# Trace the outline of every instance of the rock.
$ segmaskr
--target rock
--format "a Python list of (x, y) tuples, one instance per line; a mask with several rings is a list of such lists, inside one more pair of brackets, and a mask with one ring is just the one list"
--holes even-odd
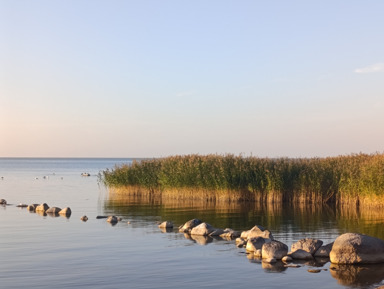
[(238, 231), (233, 230), (229, 228), (228, 228), (224, 229), (224, 230), (222, 234), (220, 234), (220, 237), (230, 239), (240, 237), (241, 233)]
[(110, 216), (107, 218), (107, 222), (112, 223), (110, 224), (114, 224), (118, 223), (118, 218), (115, 216)]
[(24, 208), (28, 207), (28, 205), (20, 203), (20, 204), (15, 207)]
[(58, 214), (61, 210), (61, 208), (55, 207), (52, 207), (48, 208), (45, 212), (49, 214)]
[(173, 223), (170, 221), (165, 221), (161, 223), (161, 225), (160, 223), (158, 227), (161, 228), (173, 228)]
[(202, 222), (201, 220), (197, 219), (192, 219), (184, 224), (183, 226), (179, 228), (179, 232), (186, 233), (190, 233), (193, 228), (201, 224)]
[(108, 216), (97, 216), (96, 219), (101, 219), (108, 218)]
[(88, 219), (89, 218), (85, 215), (80, 218), (80, 220), (83, 220), (81, 221), (86, 222)]
[(262, 250), (260, 249), (256, 249), (258, 250), (254, 251), (254, 257), (258, 258), (262, 258)]
[(272, 236), (271, 232), (262, 227), (263, 226), (256, 225), (251, 229), (247, 231), (243, 231), (241, 234), (241, 238), (246, 239), (261, 237), (266, 238), (264, 239), (269, 239), (273, 240), (273, 236)]
[(204, 222), (192, 228), (190, 232), (191, 235), (207, 236), (214, 231), (215, 231), (215, 228), (209, 224)]
[(254, 238), (248, 239), (246, 246), (246, 250), (249, 251), (255, 252), (257, 250), (262, 249), (262, 247), (265, 243), (265, 239), (261, 237), (257, 237), (259, 238)]
[(334, 242), (333, 242), (331, 243), (330, 243), (326, 245), (322, 246), (315, 252), (314, 256), (317, 257), (326, 257), (328, 258), (333, 246)]
[(63, 209), (58, 212), (60, 215), (68, 217), (72, 214), (70, 213), (72, 213), (70, 208), (68, 207), (67, 207)]
[(7, 203), (8, 202), (4, 199), (0, 199), (0, 205), (6, 205)]
[(332, 249), (330, 253), (330, 262), (338, 264), (359, 264), (380, 263), (384, 263), (384, 241), (380, 239), (365, 235), (354, 233), (347, 233), (338, 237), (335, 241), (333, 245)]
[(49, 206), (45, 203), (41, 204), (37, 206), (36, 205), (35, 211), (37, 212), (41, 212), (45, 213), (49, 208)]
[(319, 269), (308, 269), (307, 271), (311, 273), (319, 273), (323, 270)]
[(314, 255), (317, 250), (322, 246), (323, 242), (323, 241), (315, 239), (310, 238), (306, 238), (298, 241), (291, 246), (291, 252), (293, 252), (299, 249), (301, 249), (308, 252), (312, 255)]
[(288, 246), (278, 241), (272, 241), (268, 243), (265, 243), (262, 247), (262, 257), (265, 259), (273, 258), (279, 260), (286, 256), (288, 252)]
[(238, 248), (242, 248), (242, 247), (246, 246), (247, 242), (247, 241), (241, 238), (236, 238), (236, 245)]
[(297, 264), (285, 264), (284, 267), (291, 268), (300, 268), (301, 266)]
[(292, 260), (292, 257), (288, 256), (284, 256), (282, 259), (282, 261), (288, 263), (288, 262), (292, 262), (293, 258)]
[(311, 253), (301, 249), (299, 249), (293, 252), (289, 252), (288, 255), (289, 256), (294, 259), (303, 260), (309, 260), (313, 259), (313, 257)]
[(40, 205), (38, 204), (32, 204), (28, 206), (27, 209), (28, 211), (32, 211), (35, 212), (36, 211), (36, 207)]

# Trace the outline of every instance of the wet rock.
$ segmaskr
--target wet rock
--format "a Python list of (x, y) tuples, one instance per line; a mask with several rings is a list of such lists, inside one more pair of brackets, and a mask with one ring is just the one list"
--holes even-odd
[(301, 249), (308, 252), (312, 255), (314, 255), (317, 250), (322, 246), (323, 242), (323, 241), (315, 239), (310, 238), (306, 238), (298, 241), (291, 246), (291, 252)]
[(89, 218), (85, 215), (80, 218), (80, 220), (83, 220), (81, 221), (86, 222), (88, 219)]
[(292, 260), (292, 257), (288, 256), (284, 256), (282, 259), (282, 261), (286, 263), (291, 262), (292, 262), (293, 258)]
[(247, 231), (243, 231), (241, 234), (241, 238), (246, 239), (261, 237), (266, 238), (264, 239), (269, 239), (273, 240), (273, 237), (271, 232), (267, 230), (264, 227), (257, 225), (251, 229)]
[(314, 256), (317, 257), (329, 257), (331, 251), (334, 243), (333, 241), (332, 243), (330, 243), (326, 245), (322, 246), (315, 252)]
[(27, 208), (28, 206), (29, 205), (25, 204), (20, 203), (20, 204), (15, 207), (23, 208)]
[(243, 248), (242, 247), (246, 246), (247, 242), (247, 241), (241, 238), (237, 238), (235, 242), (236, 242), (236, 246), (239, 248)]
[(288, 246), (281, 242), (277, 241), (272, 241), (268, 243), (265, 243), (262, 247), (262, 257), (265, 259), (273, 258), (279, 260), (286, 256), (288, 252)]
[(46, 213), (46, 212), (49, 208), (49, 206), (45, 203), (38, 205), (37, 207), (36, 205), (35, 211), (38, 212)]
[(308, 269), (307, 271), (311, 273), (319, 273), (323, 270), (319, 269)]
[(48, 208), (45, 212), (48, 214), (58, 214), (61, 210), (61, 208), (55, 207), (52, 207)]
[(161, 225), (160, 223), (158, 227), (161, 228), (167, 228), (165, 229), (169, 228), (173, 228), (173, 222), (169, 221), (165, 221), (161, 223)]
[(225, 229), (224, 230), (222, 234), (220, 234), (220, 237), (229, 239), (232, 238), (236, 238), (240, 237), (241, 233), (241, 232), (233, 230), (234, 229), (227, 228)]
[(38, 204), (30, 204), (32, 205), (28, 205), (27, 210), (33, 212), (37, 211), (36, 210), (36, 207), (40, 205)]
[(215, 228), (209, 224), (204, 222), (192, 228), (190, 232), (191, 235), (207, 236), (211, 234), (214, 230), (215, 232)]
[(261, 237), (256, 237), (258, 238), (254, 238), (248, 239), (246, 246), (246, 250), (248, 251), (255, 252), (255, 251), (260, 249), (261, 250), (263, 245), (265, 244), (265, 239)]
[(63, 216), (70, 217), (71, 213), (72, 213), (70, 208), (69, 207), (65, 207), (67, 208), (64, 208), (58, 212), (61, 216)]
[(297, 249), (297, 250), (293, 252), (289, 252), (288, 255), (289, 256), (294, 259), (303, 260), (309, 260), (313, 259), (313, 257), (311, 253), (301, 249)]
[(197, 219), (192, 219), (187, 222), (181, 227), (179, 228), (179, 232), (186, 233), (190, 233), (193, 228), (201, 224), (202, 222), (201, 220)]
[(332, 249), (330, 253), (330, 259), (332, 263), (341, 264), (359, 264), (380, 263), (384, 263), (384, 241), (380, 239), (365, 235), (353, 233), (347, 233), (338, 237), (335, 241), (333, 245)]
[(110, 216), (107, 218), (107, 222), (112, 223), (110, 224), (114, 224), (118, 223), (118, 218), (115, 216)]
[(0, 199), (0, 205), (6, 205), (7, 203), (8, 202), (4, 199)]

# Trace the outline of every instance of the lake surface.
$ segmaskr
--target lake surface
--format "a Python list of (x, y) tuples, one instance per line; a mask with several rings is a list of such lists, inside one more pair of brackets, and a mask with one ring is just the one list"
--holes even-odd
[[(380, 211), (316, 206), (262, 206), (254, 204), (214, 204), (194, 202), (164, 202), (156, 199), (116, 198), (102, 185), (98, 183), (98, 173), (117, 164), (131, 162), (131, 159), (26, 159), (0, 158), (0, 198), (6, 199), (11, 205), (0, 207), (0, 288), (48, 288), (54, 286), (58, 288), (241, 288), (249, 287), (268, 288), (375, 288), (384, 284), (384, 266), (339, 266), (337, 270), (330, 270), (331, 264), (325, 260), (302, 263), (300, 268), (284, 268), (281, 262), (273, 265), (263, 263), (245, 254), (245, 250), (237, 248), (234, 241), (208, 238), (192, 238), (173, 230), (164, 233), (157, 227), (157, 222), (168, 220), (173, 221), (177, 227), (192, 218), (198, 218), (220, 228), (232, 228), (236, 230), (248, 230), (257, 224), (268, 228), (277, 240), (284, 242), (290, 247), (293, 242), (306, 237), (320, 238), (326, 245), (344, 232), (359, 232), (384, 239), (384, 213)], [(20, 203), (30, 204), (45, 202), (50, 206), (69, 207), (73, 210), (70, 218), (43, 216), (15, 207)], [(124, 219), (114, 226), (95, 216), (111, 214), (119, 216)], [(316, 274), (306, 271), (313, 268), (328, 269)], [(90, 219), (85, 223), (79, 219), (86, 214)], [(90, 177), (81, 177), (83, 172), (91, 173)]]

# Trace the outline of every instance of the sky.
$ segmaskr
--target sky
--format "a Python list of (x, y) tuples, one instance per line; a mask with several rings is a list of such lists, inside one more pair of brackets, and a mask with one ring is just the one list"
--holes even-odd
[(269, 1), (247, 0), (110, 0), (0, 0), (0, 157), (160, 157), (189, 154), (228, 154), (265, 157), (321, 157), (362, 153), (384, 152), (384, 1), (378, 0), (301, 0), (273, 0)]

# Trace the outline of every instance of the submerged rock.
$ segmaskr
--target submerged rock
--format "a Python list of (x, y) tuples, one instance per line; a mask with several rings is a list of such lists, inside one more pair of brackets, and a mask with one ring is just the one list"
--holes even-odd
[(380, 239), (365, 235), (354, 233), (347, 233), (338, 237), (335, 241), (333, 245), (332, 249), (330, 253), (330, 262), (338, 264), (357, 264), (380, 263), (384, 263), (384, 241)]
[(158, 227), (161, 228), (173, 228), (173, 222), (169, 221), (165, 221), (161, 223), (161, 225), (160, 223)]
[(192, 219), (187, 222), (181, 227), (179, 228), (179, 232), (186, 233), (190, 233), (193, 228), (201, 224), (202, 222), (201, 220), (197, 219)]

